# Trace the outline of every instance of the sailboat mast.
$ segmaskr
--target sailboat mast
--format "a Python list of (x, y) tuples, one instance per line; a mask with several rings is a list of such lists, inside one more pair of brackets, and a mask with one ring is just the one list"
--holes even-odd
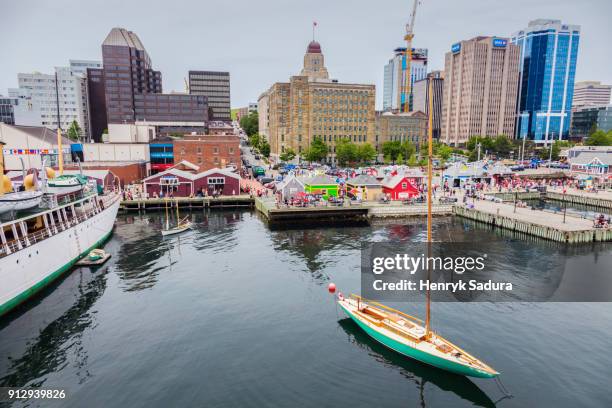
[[(432, 191), (433, 141), (432, 131), (433, 125), (433, 91), (432, 87), (433, 79), (431, 76), (428, 80), (428, 161), (427, 194), (427, 235), (428, 257), (431, 257), (432, 235)], [(431, 298), (430, 290), (428, 288), (426, 296), (426, 336), (429, 336), (430, 332)], [(430, 268), (428, 268), (427, 280), (430, 280)]]
[(61, 123), (60, 119), (59, 96), (59, 85), (57, 71), (55, 73), (56, 101), (57, 117), (57, 133), (58, 155), (58, 162), (59, 176), (63, 175), (63, 151), (62, 142)]
[(168, 200), (169, 199), (165, 198), (165, 203), (166, 221), (166, 230), (169, 230), (169, 219), (168, 204)]

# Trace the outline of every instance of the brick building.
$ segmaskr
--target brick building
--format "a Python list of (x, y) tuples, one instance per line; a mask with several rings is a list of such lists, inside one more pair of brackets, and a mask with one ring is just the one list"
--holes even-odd
[(173, 146), (174, 163), (178, 163), (184, 160), (194, 164), (198, 166), (200, 172), (215, 168), (224, 168), (232, 165), (239, 169), (241, 168), (239, 141), (239, 137), (234, 135), (188, 135), (180, 139), (176, 139), (172, 142)]
[(382, 144), (389, 141), (411, 142), (417, 150), (426, 142), (427, 134), (428, 118), (426, 114), (420, 111), (415, 112), (397, 113), (385, 112), (377, 115), (376, 122), (376, 143), (374, 146), (380, 154), (382, 151)]

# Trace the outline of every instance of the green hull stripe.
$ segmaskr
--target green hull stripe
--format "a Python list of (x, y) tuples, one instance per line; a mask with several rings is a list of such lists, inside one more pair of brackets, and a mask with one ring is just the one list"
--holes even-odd
[(0, 306), (0, 316), (4, 315), (22, 303), (26, 301), (35, 295), (41, 290), (50, 284), (66, 272), (71, 269), (75, 263), (92, 250), (102, 245), (112, 234), (112, 229), (108, 233), (99, 240), (92, 246), (80, 254), (80, 255), (69, 262), (34, 285)]
[(488, 373), (450, 361), (440, 357), (427, 353), (404, 344), (390, 338), (367, 326), (341, 305), (346, 314), (363, 330), (371, 337), (385, 346), (399, 353), (429, 365), (458, 374), (463, 375), (482, 378), (492, 378), (495, 376)]

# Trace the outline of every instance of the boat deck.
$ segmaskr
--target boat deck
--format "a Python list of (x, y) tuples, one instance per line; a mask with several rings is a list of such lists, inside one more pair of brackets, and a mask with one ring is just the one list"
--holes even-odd
[(419, 350), (465, 366), (484, 371), (494, 376), (499, 374), (486, 364), (431, 330), (428, 334), (419, 319), (375, 302), (365, 301), (353, 294), (350, 298), (342, 300), (356, 317), (377, 327), (377, 331)]

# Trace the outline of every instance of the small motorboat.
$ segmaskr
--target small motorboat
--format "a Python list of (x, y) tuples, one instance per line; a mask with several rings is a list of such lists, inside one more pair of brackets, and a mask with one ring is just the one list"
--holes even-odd
[(89, 252), (87, 256), (85, 256), (76, 263), (77, 266), (86, 266), (90, 267), (97, 266), (104, 264), (111, 256), (111, 254), (106, 252), (101, 249), (94, 249)]
[(105, 257), (106, 256), (106, 252), (104, 250), (100, 249), (93, 249), (88, 255), (89, 260), (92, 261), (97, 261)]
[(51, 193), (58, 194), (65, 194), (75, 192), (83, 189), (86, 184), (87, 186), (87, 177), (80, 175), (61, 175), (55, 178), (47, 180), (47, 191)]

